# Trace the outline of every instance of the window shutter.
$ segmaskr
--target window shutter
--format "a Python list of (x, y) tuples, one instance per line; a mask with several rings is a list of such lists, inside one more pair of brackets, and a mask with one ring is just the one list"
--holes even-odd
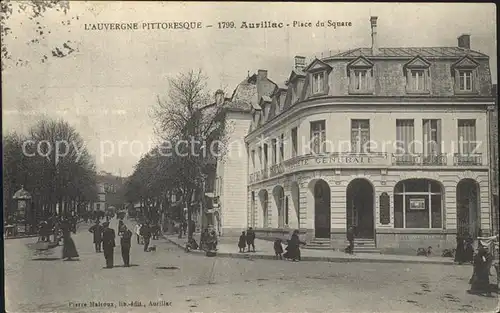
[(442, 132), (441, 123), (441, 119), (438, 119), (437, 122), (437, 138), (436, 149), (437, 154), (441, 154), (441, 148), (442, 150), (441, 143), (441, 136)]
[(472, 75), (471, 80), (472, 86), (471, 90), (476, 91), (474, 92), (479, 92), (479, 80), (477, 68), (472, 71)]
[(413, 74), (411, 70), (408, 70), (407, 73), (407, 86), (409, 90), (413, 90), (414, 89), (413, 86)]
[(328, 76), (326, 71), (324, 72), (323, 73), (323, 92), (326, 93), (327, 93), (328, 89), (327, 91), (328, 85)]

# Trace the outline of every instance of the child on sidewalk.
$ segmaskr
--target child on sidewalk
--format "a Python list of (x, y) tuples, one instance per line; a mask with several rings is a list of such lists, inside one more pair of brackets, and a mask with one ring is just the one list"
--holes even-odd
[(239, 239), (238, 248), (239, 246), (239, 251), (240, 253), (245, 252), (246, 242), (246, 236), (245, 231), (242, 231), (242, 235), (240, 235)]
[(282, 240), (280, 239), (276, 239), (274, 242), (274, 246), (275, 256), (277, 260), (278, 258), (282, 260), (284, 258), (282, 257), (283, 251)]

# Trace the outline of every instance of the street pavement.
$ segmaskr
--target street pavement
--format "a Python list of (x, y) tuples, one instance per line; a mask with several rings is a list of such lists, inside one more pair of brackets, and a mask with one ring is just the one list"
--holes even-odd
[[(491, 298), (466, 293), (472, 269), (471, 265), (401, 264), (363, 263), (291, 262), (278, 260), (256, 259), (211, 258), (186, 252), (163, 239), (152, 241), (157, 251), (148, 253), (138, 246), (134, 235), (131, 253), (131, 267), (123, 268), (118, 237), (114, 255), (117, 268), (104, 269), (105, 261), (102, 253), (95, 253), (88, 225), (80, 225), (74, 240), (80, 255), (79, 261), (61, 261), (61, 247), (56, 248), (53, 255), (34, 258), (26, 244), (33, 242), (35, 238), (18, 239), (5, 241), (5, 295), (7, 312), (404, 312), (494, 312), (498, 302), (498, 295), (494, 293)], [(116, 230), (117, 222), (112, 220), (111, 226)], [(129, 228), (135, 224), (131, 221), (126, 221)], [(123, 302), (129, 306), (119, 306)]]

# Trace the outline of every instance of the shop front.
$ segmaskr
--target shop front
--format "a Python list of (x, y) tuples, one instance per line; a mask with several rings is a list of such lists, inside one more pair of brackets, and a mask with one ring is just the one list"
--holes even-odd
[(379, 250), (389, 252), (407, 252), (412, 253), (419, 248), (432, 246), (435, 253), (443, 249), (455, 247), (457, 233), (477, 236), (480, 230), (487, 235), (490, 231), (489, 187), (487, 170), (466, 171), (457, 169), (439, 169), (417, 170), (409, 168), (399, 168), (387, 169), (345, 167), (341, 168), (318, 169), (287, 173), (253, 183), (249, 187), (250, 198), (249, 221), (260, 237), (287, 237), (293, 229), (298, 229), (307, 241), (330, 238), (332, 249), (344, 249), (346, 244), (346, 230), (353, 225), (357, 239), (373, 240)]

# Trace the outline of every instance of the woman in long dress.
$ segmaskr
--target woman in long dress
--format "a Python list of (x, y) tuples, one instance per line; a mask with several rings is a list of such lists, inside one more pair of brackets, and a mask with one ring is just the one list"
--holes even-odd
[(483, 247), (479, 247), (479, 249), (477, 253), (474, 257), (473, 275), (471, 278), (469, 283), (471, 284), (470, 290), (467, 292), (474, 294), (483, 294), (485, 293), (490, 294), (491, 292), (489, 281), (488, 261), (487, 258), (488, 254), (487, 250)]
[(62, 258), (65, 260), (72, 260), (72, 258), (76, 258), (79, 257), (75, 244), (72, 238), (71, 237), (71, 224), (67, 220), (63, 222), (61, 226), (63, 234), (63, 249)]
[(300, 244), (302, 243), (299, 239), (299, 232), (298, 230), (294, 230), (290, 240), (289, 239), (288, 244), (286, 248), (287, 252), (282, 256), (286, 259), (290, 259), (294, 261), (299, 261), (301, 257), (300, 252)]

